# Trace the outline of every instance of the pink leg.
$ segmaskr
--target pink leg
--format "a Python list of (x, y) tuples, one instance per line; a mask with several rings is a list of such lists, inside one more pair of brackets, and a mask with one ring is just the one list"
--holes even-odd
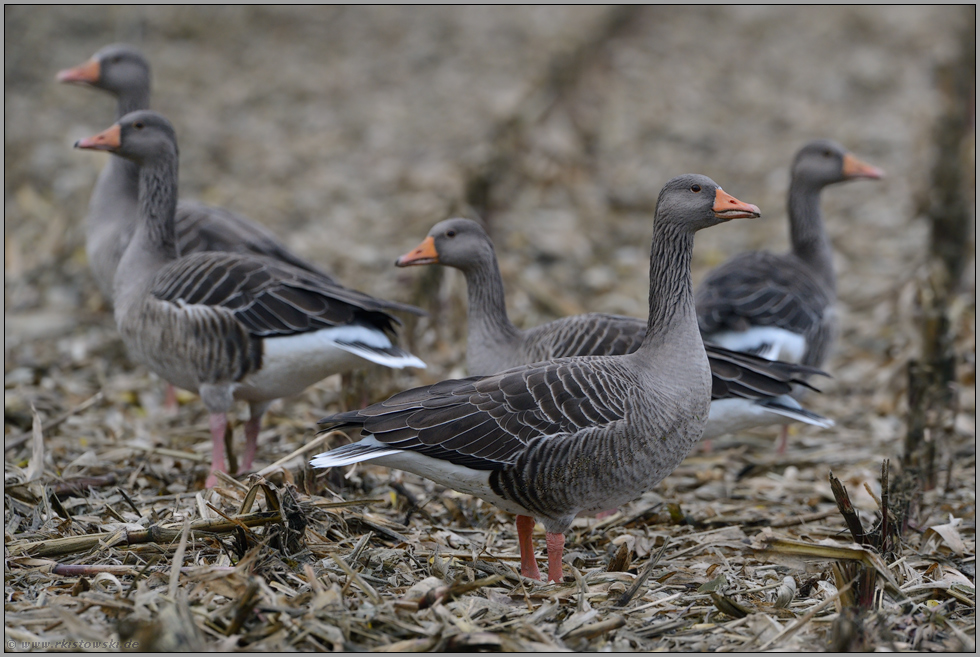
[(562, 556), (565, 537), (562, 533), (552, 533), (548, 532), (546, 535), (547, 547), (549, 561), (548, 572), (548, 580), (558, 583), (563, 582), (562, 563)]
[(521, 575), (537, 580), (541, 580), (540, 573), (535, 558), (532, 537), (533, 528), (535, 523), (533, 518), (527, 516), (517, 515), (517, 524), (519, 543), (521, 558)]
[(164, 403), (164, 410), (168, 415), (173, 416), (177, 414), (178, 410), (178, 401), (176, 389), (172, 384), (167, 383), (166, 387)]
[(776, 452), (780, 455), (784, 454), (786, 450), (788, 441), (788, 435), (789, 429), (787, 425), (784, 425), (781, 430), (778, 444)]
[(212, 457), (211, 472), (208, 477), (205, 484), (208, 489), (216, 485), (217, 479), (214, 473), (216, 471), (227, 472), (225, 461), (225, 447), (224, 440), (227, 423), (227, 418), (225, 413), (210, 413), (210, 426), (212, 438)]
[(617, 513), (618, 509), (611, 509), (609, 510), (605, 510), (600, 512), (595, 515), (596, 520), (600, 520), (613, 515)]
[(238, 473), (243, 473), (252, 469), (252, 465), (257, 449), (257, 440), (261, 423), (261, 415), (253, 416), (245, 423), (245, 431), (246, 445), (242, 463)]

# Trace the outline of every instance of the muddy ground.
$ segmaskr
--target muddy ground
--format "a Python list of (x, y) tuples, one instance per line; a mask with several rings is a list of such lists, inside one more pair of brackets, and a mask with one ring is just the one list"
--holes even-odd
[[(867, 527), (875, 521), (883, 458), (896, 469), (903, 453), (908, 361), (922, 354), (917, 294), (927, 261), (936, 121), (951, 109), (946, 70), (961, 57), (962, 30), (973, 36), (976, 16), (971, 7), (291, 8), (5, 7), (5, 434), (8, 444), (31, 428), (33, 404), (44, 423), (42, 453), (28, 441), (5, 453), (5, 484), (53, 484), (62, 477), (118, 475), (114, 486), (66, 498), (63, 516), (40, 488), (5, 501), (5, 632), (8, 641), (121, 638), (163, 622), (170, 604), (198, 624), (187, 645), (210, 648), (366, 648), (437, 649), (684, 649), (839, 649), (846, 614), (828, 558), (779, 559), (757, 549), (765, 532), (799, 540), (850, 543), (827, 483), (830, 470), (846, 484)], [(375, 498), (371, 513), (341, 510), (312, 519), (304, 560), (238, 561), (211, 544), (188, 540), (185, 565), (227, 569), (227, 585), (207, 592), (211, 575), (193, 572), (168, 585), (178, 540), (159, 548), (167, 559), (149, 568), (146, 556), (113, 546), (57, 558), (62, 563), (126, 566), (111, 583), (80, 591), (79, 578), (52, 574), (9, 546), (133, 525), (212, 517), (200, 495), (209, 447), (206, 412), (197, 397), (184, 395), (176, 417), (163, 411), (163, 383), (126, 359), (108, 309), (87, 271), (82, 224), (88, 197), (106, 155), (73, 151), (71, 143), (111, 125), (115, 104), (104, 94), (56, 84), (53, 75), (116, 40), (138, 45), (154, 65), (154, 107), (174, 122), (181, 143), (181, 195), (230, 208), (264, 224), (300, 253), (356, 290), (425, 307), (428, 319), (407, 318), (401, 339), (430, 367), (396, 374), (372, 371), (356, 382), (370, 399), (465, 373), (465, 287), (459, 273), (393, 268), (393, 259), (417, 245), (434, 223), (454, 214), (483, 217), (495, 241), (514, 323), (525, 327), (581, 311), (645, 315), (651, 215), (660, 186), (677, 173), (702, 172), (764, 212), (757, 222), (732, 222), (697, 235), (693, 280), (739, 250), (788, 248), (785, 206), (789, 162), (809, 138), (832, 137), (888, 176), (826, 189), (822, 205), (836, 253), (842, 333), (821, 388), (806, 405), (838, 422), (834, 429), (796, 428), (786, 456), (773, 455), (773, 430), (720, 440), (711, 454), (694, 454), (676, 473), (608, 523), (581, 519), (569, 541), (570, 561), (583, 579), (530, 591), (505, 579), (428, 609), (405, 611), (406, 590), (431, 576), (468, 583), (485, 576), (459, 553), (516, 554), (511, 517), (415, 477), (362, 466), (351, 475), (314, 479), (297, 457), (274, 477), (276, 487), (297, 483), (302, 502)], [(872, 647), (953, 650), (974, 646), (975, 626), (975, 262), (971, 258), (950, 306), (957, 361), (955, 427), (938, 451), (939, 485), (923, 497), (894, 569), (905, 594), (892, 593), (851, 632)], [(272, 407), (259, 441), (258, 468), (274, 463), (315, 437), (315, 420), (351, 401), (334, 377)], [(668, 538), (664, 560), (626, 608), (607, 603), (633, 580)], [(724, 592), (752, 609), (733, 621), (703, 587), (725, 573)], [(975, 141), (971, 133), (961, 151), (969, 209), (975, 204)], [(788, 607), (775, 612), (773, 581), (793, 576), (800, 591)], [(207, 499), (232, 514), (247, 490), (230, 483)], [(604, 581), (609, 558), (625, 544), (633, 566)], [(359, 581), (326, 555), (337, 553), (370, 579)], [(396, 523), (404, 543), (376, 529), (382, 521)], [(792, 524), (815, 513), (815, 525)], [(406, 512), (412, 498), (424, 512)]]

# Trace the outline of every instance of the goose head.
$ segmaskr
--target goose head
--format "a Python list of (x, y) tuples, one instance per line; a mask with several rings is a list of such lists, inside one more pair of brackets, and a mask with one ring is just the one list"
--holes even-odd
[(60, 71), (57, 75), (58, 82), (79, 84), (104, 90), (116, 96), (139, 91), (148, 91), (150, 83), (150, 65), (141, 52), (134, 47), (122, 44), (113, 44), (103, 48), (81, 65)]
[(178, 157), (176, 134), (172, 125), (164, 116), (149, 110), (141, 110), (127, 114), (111, 127), (96, 135), (76, 142), (75, 147), (81, 149), (107, 151), (140, 164), (163, 157)]
[(818, 139), (808, 143), (799, 150), (794, 160), (791, 171), (792, 178), (797, 181), (806, 181), (810, 186), (820, 187), (849, 180), (864, 178), (879, 179), (885, 175), (883, 171), (858, 159), (839, 144), (829, 139)]
[(737, 218), (756, 218), (761, 215), (758, 206), (740, 201), (726, 192), (716, 183), (706, 176), (697, 174), (686, 174), (674, 178), (667, 182), (659, 194), (655, 221), (674, 227), (679, 232), (693, 232)]
[(439, 264), (461, 269), (495, 258), (493, 245), (488, 235), (480, 224), (472, 220), (460, 218), (453, 218), (438, 223), (430, 230), (427, 236), (418, 247), (398, 258), (395, 265), (401, 267), (435, 264)]

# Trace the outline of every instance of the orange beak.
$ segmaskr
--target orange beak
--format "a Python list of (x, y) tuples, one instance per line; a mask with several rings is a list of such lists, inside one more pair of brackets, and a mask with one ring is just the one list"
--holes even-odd
[(856, 178), (860, 178), (881, 179), (884, 175), (884, 171), (878, 168), (861, 161), (849, 153), (844, 155), (843, 164), (843, 174), (847, 179)]
[(98, 60), (91, 59), (76, 67), (63, 70), (58, 72), (57, 77), (57, 82), (68, 83), (94, 84), (99, 81), (100, 73), (100, 65)]
[(115, 151), (121, 146), (121, 129), (119, 124), (116, 124), (106, 130), (89, 138), (80, 140), (75, 143), (75, 148), (104, 151)]
[(396, 260), (396, 266), (401, 267), (420, 265), (437, 264), (439, 261), (439, 256), (432, 236), (427, 236), (418, 247), (408, 253), (403, 255)]
[(758, 218), (761, 214), (759, 208), (755, 205), (742, 202), (725, 192), (719, 187), (716, 191), (715, 202), (712, 209), (717, 217), (723, 219), (748, 218)]

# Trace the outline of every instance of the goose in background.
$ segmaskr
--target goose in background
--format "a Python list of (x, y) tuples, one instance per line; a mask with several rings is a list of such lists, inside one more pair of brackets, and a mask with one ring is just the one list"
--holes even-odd
[[(697, 289), (696, 298), (699, 325), (705, 340), (733, 350), (756, 354), (768, 359), (793, 362), (816, 368), (823, 368), (838, 333), (838, 319), (836, 309), (836, 278), (833, 263), (833, 248), (825, 230), (820, 205), (820, 195), (825, 186), (856, 179), (879, 179), (884, 175), (881, 170), (857, 159), (836, 142), (821, 139), (808, 142), (796, 154), (791, 170), (788, 210), (792, 247), (790, 253), (776, 254), (765, 251), (747, 252), (737, 255), (711, 271)], [(785, 452), (787, 433), (785, 427), (779, 440), (778, 453)]]
[[(115, 270), (136, 228), (138, 193), (138, 166), (122, 157), (111, 157), (101, 172), (92, 193), (85, 223), (88, 261), (98, 285), (106, 299), (111, 302)], [(293, 253), (267, 229), (226, 209), (181, 200), (177, 205), (176, 218), (177, 252), (181, 255), (202, 251), (225, 251), (268, 256), (332, 280), (328, 274)], [(150, 108), (150, 64), (139, 50), (127, 45), (115, 44), (103, 48), (81, 65), (57, 73), (58, 82), (78, 84), (105, 91), (117, 99), (116, 121), (129, 112)], [(393, 302), (392, 309), (414, 311), (418, 310)]]

